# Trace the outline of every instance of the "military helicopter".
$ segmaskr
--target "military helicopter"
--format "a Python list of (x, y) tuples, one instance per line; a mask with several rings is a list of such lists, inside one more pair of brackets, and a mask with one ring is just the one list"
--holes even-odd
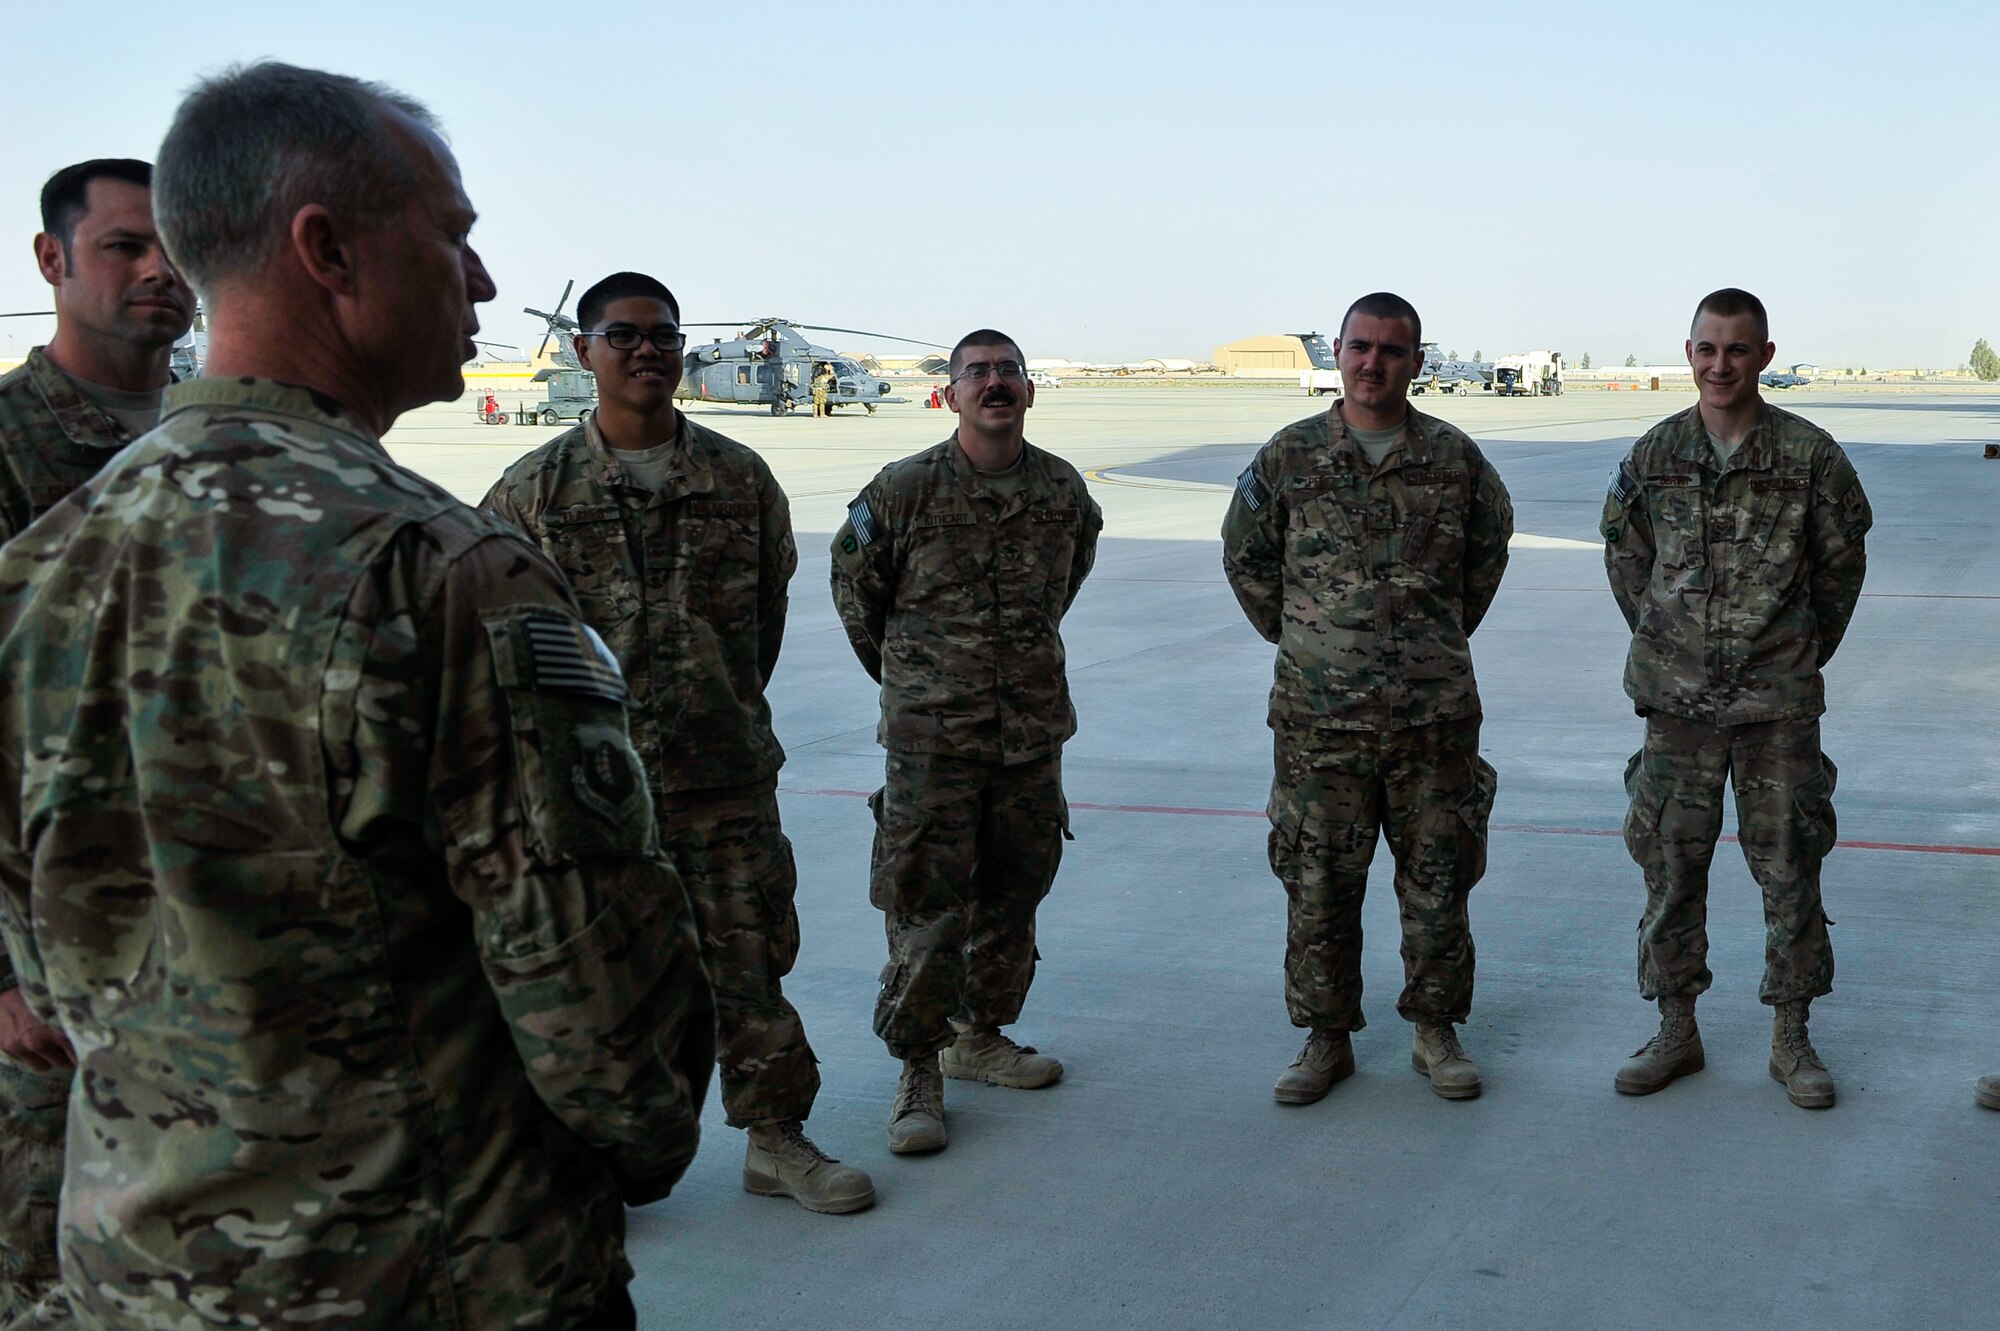
[[(546, 327), (542, 341), (531, 359), (531, 363), (547, 357), (550, 363), (534, 373), (532, 382), (545, 384), (545, 399), (535, 413), (543, 425), (554, 425), (565, 419), (580, 419), (582, 412), (592, 409), (596, 403), (595, 376), (582, 366), (574, 351), (572, 339), (581, 329), (575, 320), (561, 313), (575, 284), (572, 278), (567, 284), (552, 313), (524, 306), (524, 313), (544, 320)], [(551, 342), (555, 344), (554, 354), (548, 354)]]
[[(744, 329), (739, 337), (689, 345), (684, 354), (684, 375), (675, 397), (684, 401), (767, 405), (775, 417), (811, 403), (813, 378), (825, 368), (835, 377), (829, 396), (829, 409), (861, 404), (871, 415), (879, 404), (909, 401), (892, 395), (893, 385), (863, 369), (854, 359), (812, 343), (800, 330), (838, 332), (947, 350), (942, 344), (845, 328), (797, 324), (779, 318), (689, 324), (685, 327)], [(570, 340), (581, 330), (574, 319), (561, 313), (575, 284), (571, 281), (552, 312), (526, 307), (524, 312), (545, 322), (545, 335), (533, 358), (550, 362), (533, 377), (549, 386), (539, 414), (544, 424), (575, 417), (595, 404), (595, 379), (576, 359)]]
[(811, 402), (813, 378), (828, 369), (835, 379), (828, 394), (828, 409), (861, 404), (871, 415), (881, 403), (905, 403), (909, 399), (891, 396), (892, 384), (867, 372), (852, 359), (811, 342), (800, 330), (826, 331), (950, 350), (937, 343), (852, 329), (799, 324), (769, 316), (755, 321), (691, 324), (686, 327), (744, 328), (734, 339), (713, 338), (707, 345), (690, 345), (684, 354), (684, 377), (675, 397), (681, 400), (769, 405), (772, 416), (783, 415)]

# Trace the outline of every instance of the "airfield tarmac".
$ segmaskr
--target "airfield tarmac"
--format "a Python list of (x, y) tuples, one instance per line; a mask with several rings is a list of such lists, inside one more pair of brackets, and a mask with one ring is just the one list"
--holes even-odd
[[(762, 452), (791, 496), (802, 558), (772, 704), (789, 757), (780, 798), (799, 863), (804, 952), (786, 988), (805, 1016), (826, 1083), (808, 1130), (823, 1147), (874, 1174), (880, 1204), (854, 1217), (823, 1217), (740, 1190), (742, 1143), (710, 1090), (703, 1151), (672, 1198), (629, 1215), (641, 1327), (752, 1327), (1893, 1327), (1989, 1325), (2000, 1302), (2000, 1115), (1974, 1106), (1972, 1079), (2000, 1067), (2000, 749), (1993, 732), (2000, 687), (2000, 541), (1993, 521), (2000, 394), (1794, 390), (1770, 399), (1823, 425), (1850, 449), (1877, 513), (1865, 596), (1829, 675), (1825, 746), (1837, 764), (1841, 842), (1823, 871), (1839, 973), (1812, 1026), (1841, 1095), (1829, 1112), (1796, 1110), (1765, 1071), (1770, 1014), (1756, 999), (1763, 939), (1756, 890), (1733, 844), (1718, 849), (1710, 913), (1715, 986), (1700, 1006), (1708, 1069), (1646, 1099), (1616, 1096), (1611, 1073), (1657, 1021), (1633, 984), (1641, 880), (1621, 845), (1622, 768), (1642, 728), (1619, 686), (1627, 632), (1606, 587), (1595, 527), (1608, 473), (1637, 433), (1694, 400), (1690, 390), (1419, 401), (1472, 433), (1511, 487), (1519, 532), (1498, 602), (1472, 642), (1487, 714), (1482, 749), (1500, 775), (1488, 873), (1471, 898), (1480, 974), (1465, 1044), (1486, 1075), (1481, 1099), (1446, 1103), (1411, 1071), (1387, 848), (1378, 852), (1365, 919), (1369, 1028), (1355, 1037), (1359, 1073), (1314, 1107), (1277, 1106), (1269, 1086), (1300, 1046), (1281, 1001), (1284, 895), (1265, 863), (1270, 648), (1248, 627), (1222, 578), (1216, 533), (1233, 479), (1273, 429), (1324, 406), (1293, 388), (1076, 382), (1039, 395), (1028, 435), (1090, 473), (1107, 522), (1098, 562), (1065, 627), (1081, 731), (1065, 751), (1075, 837), (1040, 919), (1041, 969), (1016, 1036), (1064, 1059), (1064, 1082), (1033, 1093), (946, 1082), (951, 1147), (936, 1157), (891, 1157), (883, 1136), (898, 1069), (869, 1030), (884, 937), (865, 890), (871, 823), (862, 797), (881, 782), (874, 688), (851, 655), (827, 595), (828, 540), (853, 495), (880, 465), (945, 437), (954, 418), (911, 405), (817, 421), (717, 408), (692, 414)], [(556, 430), (478, 427), (464, 401), (414, 413), (388, 437), (396, 457), (475, 503), (506, 463)]]

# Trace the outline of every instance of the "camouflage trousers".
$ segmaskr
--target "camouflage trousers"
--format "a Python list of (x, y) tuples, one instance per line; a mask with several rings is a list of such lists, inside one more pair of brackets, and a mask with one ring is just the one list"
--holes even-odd
[(45, 1076), (0, 1058), (0, 1328), (11, 1326), (14, 1318), (60, 1282), (57, 1258), (57, 1221), (63, 1178), (67, 1106), (72, 1073)]
[(1822, 753), (1816, 718), (1722, 727), (1656, 713), (1646, 719), (1644, 746), (1627, 765), (1625, 783), (1631, 803), (1623, 830), (1628, 850), (1645, 874), (1646, 907), (1638, 928), (1638, 982), (1642, 996), (1699, 995), (1711, 985), (1706, 922), (1710, 867), (1723, 823), (1722, 793), (1726, 778), (1734, 787), (1742, 851), (1761, 893), (1766, 926), (1765, 967), (1759, 996), (1770, 1005), (1829, 993), (1835, 968), (1820, 893), (1820, 863), (1836, 842), (1837, 826), (1831, 800), (1838, 772)]
[(917, 1058), (939, 1051), (954, 1041), (953, 1018), (997, 1028), (1017, 1021), (1033, 978), (1036, 963), (1035, 916), (1055, 877), (1069, 825), (1058, 754), (1008, 766), (932, 754), (890, 751), (885, 786), (869, 799), (877, 822), (871, 864), (870, 900), (884, 912), (889, 951), (873, 1027), (897, 1059)]
[(1275, 778), (1269, 803), (1271, 864), (1289, 896), (1284, 988), (1289, 1016), (1295, 1026), (1341, 1031), (1362, 1030), (1362, 905), (1377, 840), (1385, 831), (1394, 859), (1406, 982), (1396, 1006), (1410, 1022), (1463, 1022), (1469, 1013), (1474, 987), (1475, 950), (1467, 910), (1468, 893), (1484, 873), (1488, 822), (1496, 788), (1495, 771), (1478, 755), (1479, 717), (1390, 731), (1277, 734)]
[(750, 786), (655, 795), (663, 847), (685, 885), (699, 934), (704, 967), (714, 992), (717, 1018), (716, 1048), (726, 1120), (732, 1126), (808, 1118), (820, 1085), (817, 1063), (796, 1008), (783, 996), (781, 980), (794, 966), (801, 941), (794, 899), (797, 879), (791, 844), (782, 832), (774, 780)]

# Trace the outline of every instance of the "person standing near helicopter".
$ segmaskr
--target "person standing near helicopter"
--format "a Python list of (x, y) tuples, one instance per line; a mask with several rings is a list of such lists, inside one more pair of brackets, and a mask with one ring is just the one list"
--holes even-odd
[(743, 1186), (755, 1194), (790, 1197), (811, 1211), (839, 1214), (864, 1209), (876, 1200), (869, 1175), (826, 1156), (802, 1131), (821, 1082), (800, 1016), (781, 990), (799, 950), (794, 854), (780, 824), (775, 782), (783, 760), (765, 693), (780, 650), (796, 553), (787, 498), (757, 453), (690, 420), (674, 407), (685, 342), (677, 300), (663, 284), (644, 274), (622, 271), (597, 282), (579, 300), (575, 355), (596, 377), (600, 403), (580, 424), (516, 461), (480, 505), (528, 534), (565, 573), (588, 621), (617, 658), (633, 697), (632, 733), (653, 790), (663, 848), (681, 875), (694, 910), (717, 1009), (717, 1052), (728, 1124), (749, 1131)]
[(816, 367), (812, 382), (812, 388), (814, 408), (813, 413), (815, 418), (830, 416), (830, 400), (837, 381), (831, 366), (823, 362)]

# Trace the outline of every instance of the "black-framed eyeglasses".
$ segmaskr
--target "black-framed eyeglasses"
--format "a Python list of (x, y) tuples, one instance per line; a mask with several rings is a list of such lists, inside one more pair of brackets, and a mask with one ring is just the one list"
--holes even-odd
[(1026, 378), (1026, 371), (1021, 362), (1006, 360), (995, 363), (975, 362), (962, 367), (953, 381), (979, 383), (991, 377), (1017, 382)]
[(642, 340), (649, 341), (662, 353), (678, 353), (685, 348), (686, 334), (675, 328), (659, 328), (644, 330), (631, 327), (614, 327), (609, 329), (582, 333), (587, 337), (602, 337), (611, 348), (620, 351), (631, 351), (638, 348)]

